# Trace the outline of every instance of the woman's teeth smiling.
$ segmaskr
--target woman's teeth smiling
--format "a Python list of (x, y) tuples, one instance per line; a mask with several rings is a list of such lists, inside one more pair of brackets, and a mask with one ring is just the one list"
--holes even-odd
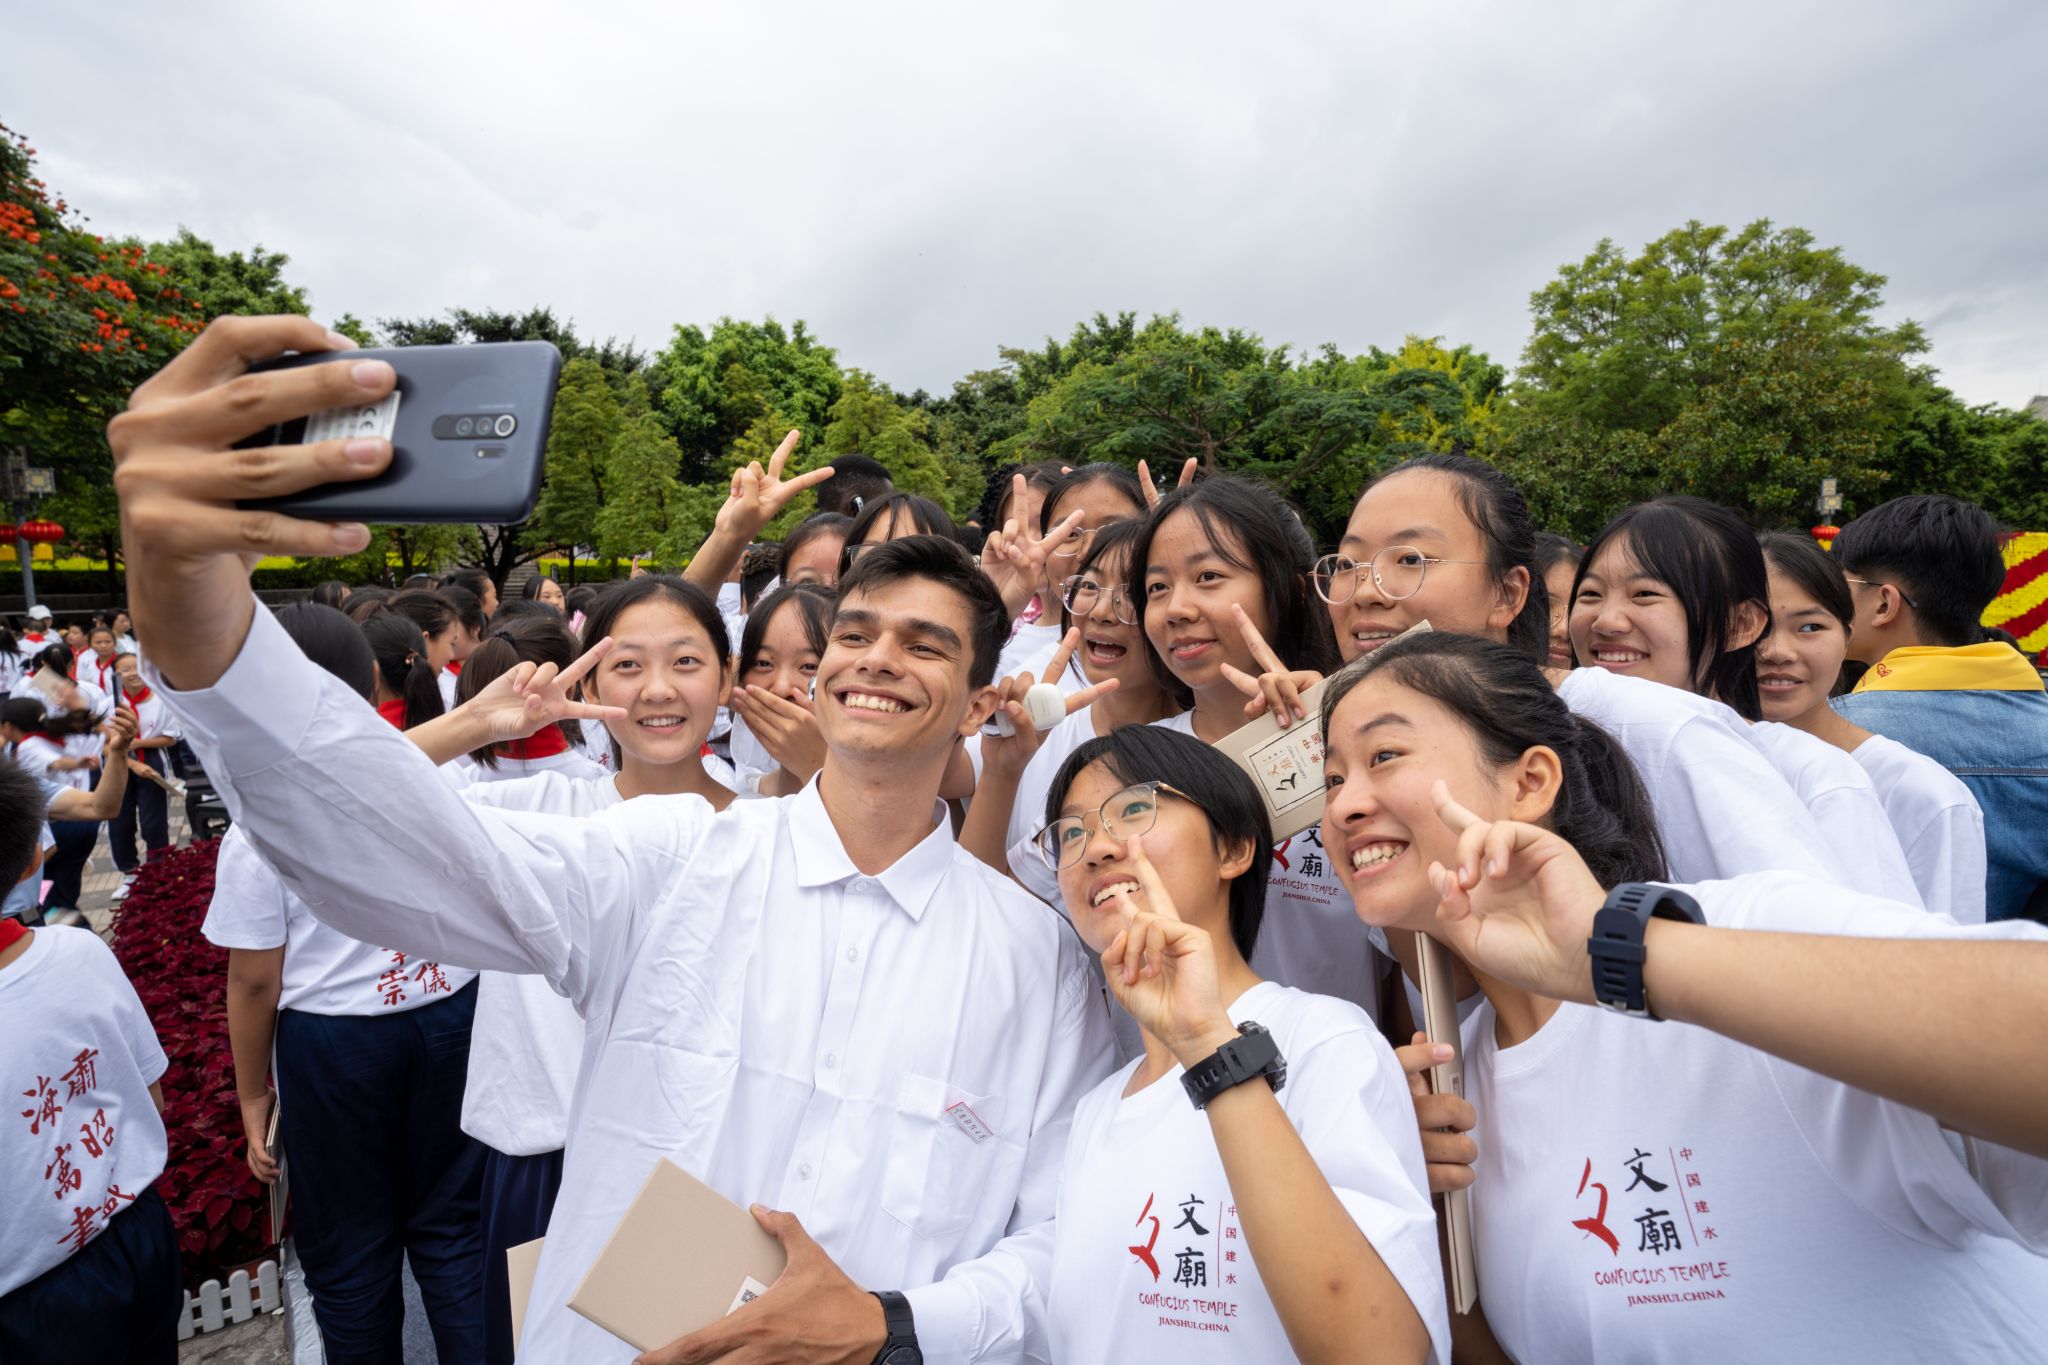
[(1091, 901), (1091, 907), (1098, 908), (1113, 900), (1120, 891), (1135, 896), (1140, 890), (1138, 882), (1126, 880), (1113, 883), (1103, 888), (1095, 894)]
[(1759, 687), (1765, 691), (1793, 691), (1804, 685), (1803, 679), (1789, 674), (1775, 672), (1759, 674)]
[(1113, 665), (1122, 661), (1128, 653), (1128, 646), (1109, 640), (1084, 637), (1084, 646), (1087, 658), (1092, 662), (1106, 666)]
[(1648, 657), (1645, 652), (1616, 648), (1596, 648), (1592, 651), (1595, 659), (1599, 663), (1626, 664), (1640, 662)]
[(1353, 851), (1351, 855), (1351, 867), (1355, 873), (1387, 863), (1398, 857), (1407, 847), (1405, 843), (1383, 841), (1367, 844)]
[(640, 727), (652, 729), (663, 729), (681, 727), (686, 721), (685, 717), (669, 715), (654, 716), (646, 717), (637, 722)]

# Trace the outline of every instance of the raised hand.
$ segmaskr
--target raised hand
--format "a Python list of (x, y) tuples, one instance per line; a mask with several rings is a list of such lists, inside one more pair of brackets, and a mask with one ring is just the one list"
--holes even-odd
[[(1037, 729), (1023, 703), (1025, 695), (1035, 683), (1033, 675), (1029, 671), (998, 680), (998, 711), (1009, 718), (1015, 733), (1005, 736), (988, 729), (982, 734), (981, 749), (984, 770), (1015, 777), (1020, 775), (1042, 743), (1044, 735)], [(1063, 677), (1081, 640), (1079, 628), (1069, 628), (1049, 662), (1043, 680), (1050, 682)], [(1071, 716), (1118, 686), (1117, 680), (1111, 679), (1065, 695), (1065, 715)]]
[(118, 758), (126, 757), (137, 737), (139, 727), (136, 713), (125, 703), (117, 706), (106, 722), (99, 727), (104, 740), (104, 752)]
[[(1077, 532), (1086, 514), (1083, 509), (1075, 510), (1040, 537), (1036, 527), (1024, 525), (1017, 516), (1009, 518), (1001, 529), (991, 532), (984, 543), (981, 562), (983, 569), (994, 583), (1013, 617), (1020, 612), (1044, 581), (1044, 565), (1056, 548)], [(1021, 472), (1013, 478), (1012, 509), (1022, 509), (1028, 501), (1028, 483)]]
[(1250, 698), (1243, 709), (1248, 720), (1271, 711), (1283, 727), (1307, 720), (1309, 712), (1300, 695), (1322, 682), (1322, 675), (1312, 670), (1287, 670), (1240, 605), (1233, 603), (1231, 609), (1238, 628), (1252, 655), (1264, 671), (1256, 678), (1225, 662), (1221, 669), (1224, 677)]
[[(1162, 497), (1152, 480), (1147, 463), (1142, 458), (1137, 465), (1137, 476), (1148, 511), (1156, 507)], [(1199, 458), (1189, 457), (1184, 463), (1176, 483), (1176, 489), (1188, 486), (1193, 480), (1199, 466)]]
[(1450, 1043), (1431, 1043), (1426, 1033), (1417, 1031), (1410, 1045), (1395, 1050), (1395, 1055), (1407, 1077), (1416, 1112), (1430, 1188), (1432, 1194), (1470, 1187), (1476, 1177), (1472, 1168), (1479, 1153), (1475, 1142), (1467, 1134), (1476, 1124), (1476, 1109), (1460, 1095), (1432, 1092), (1427, 1073), (1434, 1067), (1452, 1059), (1456, 1051)]
[(801, 438), (800, 431), (790, 430), (771, 456), (765, 468), (756, 460), (733, 473), (727, 501), (719, 509), (714, 524), (715, 529), (727, 531), (745, 543), (767, 525), (795, 496), (831, 478), (835, 471), (827, 466), (787, 479), (782, 476), (788, 460)]
[(1127, 920), (1100, 958), (1108, 984), (1127, 1012), (1151, 1035), (1167, 1045), (1185, 1066), (1199, 1063), (1237, 1033), (1221, 1001), (1214, 944), (1207, 932), (1184, 921), (1144, 850), (1141, 836), (1133, 836), (1126, 845), (1136, 879), (1145, 895), (1146, 908), (1140, 911), (1126, 890), (1116, 894)]
[(1431, 788), (1438, 815), (1459, 837), (1453, 868), (1432, 861), (1428, 874), (1441, 899), (1436, 913), (1443, 940), (1471, 967), (1541, 996), (1583, 1003), (1593, 1003), (1587, 944), (1594, 915), (1606, 899), (1604, 890), (1571, 845), (1553, 833), (1527, 823), (1484, 820), (1454, 801), (1441, 779)]
[(763, 687), (748, 685), (734, 688), (730, 705), (779, 766), (805, 783), (822, 768), (826, 749), (812, 709)]
[(624, 720), (628, 714), (624, 708), (598, 705), (579, 700), (578, 684), (611, 648), (612, 640), (606, 636), (564, 670), (551, 663), (523, 662), (496, 678), (453, 713), (478, 730), (487, 743), (501, 743), (526, 738), (549, 724), (565, 720)]

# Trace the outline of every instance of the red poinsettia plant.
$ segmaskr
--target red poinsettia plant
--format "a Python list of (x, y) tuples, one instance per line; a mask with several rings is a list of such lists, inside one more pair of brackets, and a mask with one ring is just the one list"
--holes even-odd
[(268, 1191), (247, 1168), (226, 1018), (227, 952), (208, 943), (199, 932), (213, 894), (217, 841), (206, 840), (143, 866), (116, 922), (112, 948), (145, 1006), (170, 1063), (162, 1082), (169, 1147), (168, 1167), (156, 1186), (176, 1223), (188, 1284), (194, 1287), (261, 1256), (269, 1245)]

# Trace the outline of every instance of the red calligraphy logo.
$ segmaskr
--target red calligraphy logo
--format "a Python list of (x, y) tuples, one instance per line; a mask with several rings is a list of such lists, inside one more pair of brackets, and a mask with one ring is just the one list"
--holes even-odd
[(424, 983), (424, 993), (428, 995), (450, 991), (443, 969), (435, 962), (428, 961), (422, 963), (413, 975), (413, 979)]
[(98, 1049), (86, 1048), (75, 1057), (73, 1067), (61, 1078), (68, 1087), (67, 1099), (77, 1098), (96, 1087), (96, 1060), (99, 1054)]
[(110, 1184), (107, 1196), (99, 1210), (103, 1217), (110, 1220), (123, 1202), (133, 1202), (136, 1196), (120, 1190), (117, 1184)]
[(380, 977), (378, 983), (378, 991), (383, 1004), (389, 1006), (401, 1003), (406, 999), (404, 985), (406, 977), (402, 969), (395, 967), (385, 971)]
[(45, 1166), (45, 1181), (54, 1180), (56, 1187), (52, 1192), (54, 1198), (61, 1200), (69, 1193), (81, 1189), (83, 1175), (70, 1163), (68, 1155), (72, 1144), (65, 1143), (57, 1145), (51, 1162)]
[(81, 1141), (90, 1155), (96, 1158), (101, 1157), (106, 1149), (111, 1147), (115, 1133), (102, 1107), (96, 1111), (91, 1120), (80, 1125)]
[(53, 1124), (62, 1110), (49, 1077), (38, 1075), (34, 1086), (20, 1093), (32, 1100), (31, 1107), (20, 1111), (20, 1116), (31, 1119), (31, 1135), (39, 1135), (44, 1124)]
[[(1592, 1217), (1573, 1220), (1573, 1226), (1588, 1234), (1595, 1236), (1609, 1247), (1611, 1253), (1618, 1256), (1619, 1240), (1604, 1222), (1609, 1200), (1607, 1187), (1602, 1182), (1591, 1182), (1591, 1187), (1599, 1192), (1598, 1208)], [(1588, 1187), (1591, 1171), (1591, 1165), (1589, 1157), (1586, 1162), (1575, 1198), (1583, 1195)]]
[(98, 1231), (95, 1221), (99, 1209), (89, 1205), (74, 1206), (73, 1223), (71, 1229), (60, 1239), (60, 1243), (71, 1243), (70, 1249), (72, 1253), (79, 1251)]
[(1146, 1266), (1155, 1282), (1159, 1280), (1160, 1272), (1154, 1251), (1161, 1229), (1160, 1218), (1150, 1215), (1155, 1196), (1149, 1195), (1145, 1205), (1134, 1225), (1142, 1227), (1147, 1221), (1151, 1222), (1151, 1236), (1145, 1244), (1131, 1246), (1126, 1249)]

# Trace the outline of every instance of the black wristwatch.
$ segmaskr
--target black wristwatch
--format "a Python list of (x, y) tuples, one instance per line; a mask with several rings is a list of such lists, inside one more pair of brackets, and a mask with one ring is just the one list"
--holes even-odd
[(1699, 905), (1692, 897), (1674, 888), (1646, 883), (1627, 883), (1616, 887), (1596, 914), (1588, 944), (1595, 1000), (1603, 1007), (1639, 1018), (1658, 1018), (1650, 1010), (1644, 988), (1643, 969), (1646, 953), (1643, 939), (1647, 920), (1652, 916), (1697, 924), (1704, 923)]
[(1184, 1072), (1182, 1084), (1195, 1108), (1202, 1109), (1219, 1094), (1252, 1078), (1264, 1076), (1273, 1091), (1278, 1091), (1285, 1082), (1285, 1062), (1273, 1037), (1267, 1029), (1253, 1021), (1247, 1020), (1239, 1025), (1240, 1037), (1223, 1044), (1207, 1059)]
[(905, 1295), (896, 1291), (872, 1291), (884, 1309), (887, 1339), (875, 1358), (874, 1365), (923, 1365), (923, 1357), (915, 1333), (912, 1309)]

